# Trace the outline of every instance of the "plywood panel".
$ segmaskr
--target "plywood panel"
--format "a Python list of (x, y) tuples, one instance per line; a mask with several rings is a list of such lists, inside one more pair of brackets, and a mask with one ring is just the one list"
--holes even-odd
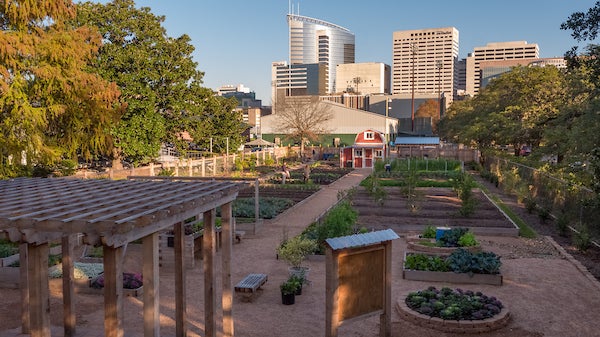
[(338, 313), (341, 321), (371, 313), (375, 311), (383, 310), (384, 304), (384, 294), (385, 258), (383, 246), (380, 248), (355, 251), (350, 254), (340, 254), (338, 257), (339, 296)]

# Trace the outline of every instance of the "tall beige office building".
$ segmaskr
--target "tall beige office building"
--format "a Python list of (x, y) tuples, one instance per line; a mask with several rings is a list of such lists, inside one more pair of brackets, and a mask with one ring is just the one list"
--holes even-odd
[(482, 77), (480, 64), (485, 61), (499, 61), (523, 59), (535, 59), (539, 58), (539, 48), (537, 44), (529, 44), (525, 41), (514, 41), (510, 42), (489, 43), (485, 46), (481, 47), (475, 47), (473, 52), (466, 59), (466, 86), (465, 91), (466, 95), (474, 96), (478, 93), (482, 82)]
[(366, 62), (364, 63), (356, 63), (338, 64), (336, 71), (336, 86), (338, 93), (347, 92), (345, 93), (368, 94), (390, 94), (390, 66), (383, 63), (373, 62)]
[(451, 102), (455, 93), (455, 86), (458, 56), (459, 52), (459, 31), (453, 27), (445, 28), (437, 28), (414, 30), (397, 31), (393, 33), (392, 90), (394, 94), (433, 94), (444, 94), (447, 104)]

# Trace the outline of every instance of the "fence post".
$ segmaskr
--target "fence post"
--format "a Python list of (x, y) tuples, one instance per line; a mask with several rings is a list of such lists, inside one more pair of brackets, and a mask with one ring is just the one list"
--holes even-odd
[(258, 225), (260, 212), (259, 203), (259, 180), (257, 177), (255, 180), (255, 229), (257, 223)]

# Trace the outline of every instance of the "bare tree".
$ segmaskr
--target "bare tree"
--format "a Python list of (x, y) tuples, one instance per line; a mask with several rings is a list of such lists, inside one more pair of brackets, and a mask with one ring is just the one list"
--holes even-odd
[(287, 97), (277, 102), (275, 112), (277, 119), (275, 126), (275, 130), (279, 133), (287, 135), (288, 138), (298, 140), (300, 144), (300, 154), (303, 159), (304, 156), (304, 149), (305, 141), (317, 141), (321, 135), (332, 132), (327, 123), (333, 119), (333, 113), (330, 106), (326, 103), (320, 101), (318, 97), (314, 96), (300, 96), (298, 97)]

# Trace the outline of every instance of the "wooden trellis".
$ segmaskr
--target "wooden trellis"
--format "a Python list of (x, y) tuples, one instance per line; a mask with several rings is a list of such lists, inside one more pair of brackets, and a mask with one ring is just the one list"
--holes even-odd
[[(98, 180), (18, 178), (0, 181), (0, 234), (12, 241), (21, 243), (21, 285), (23, 302), (22, 331), (36, 337), (50, 336), (48, 305), (48, 274), (47, 263), (49, 242), (61, 241), (63, 260), (64, 324), (65, 336), (72, 336), (75, 332), (73, 273), (73, 248), (76, 235), (82, 235), (84, 244), (103, 245), (105, 283), (104, 296), (105, 318), (105, 337), (123, 337), (123, 319), (122, 248), (130, 242), (142, 239), (144, 286), (144, 336), (159, 336), (159, 299), (158, 232), (173, 228), (175, 232), (176, 332), (178, 336), (186, 335), (185, 279), (183, 263), (183, 221), (193, 216), (203, 216), (206, 229), (203, 244), (205, 288), (205, 336), (216, 335), (216, 269), (213, 262), (215, 253), (213, 236), (216, 208), (221, 207), (222, 220), (223, 288), (223, 308), (231, 308), (232, 288), (230, 276), (230, 261), (232, 245), (232, 202), (236, 199), (240, 186), (228, 181), (123, 180)], [(230, 309), (223, 313), (223, 333), (233, 337), (233, 323)]]

